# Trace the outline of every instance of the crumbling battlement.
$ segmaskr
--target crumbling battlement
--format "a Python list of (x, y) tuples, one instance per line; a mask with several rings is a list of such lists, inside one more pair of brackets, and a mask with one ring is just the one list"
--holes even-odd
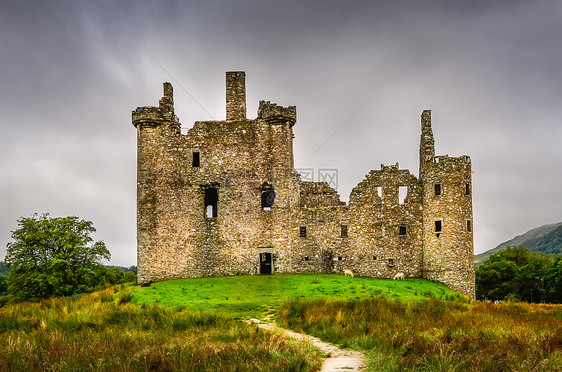
[(279, 106), (277, 104), (262, 100), (259, 102), (258, 113), (258, 118), (267, 120), (273, 123), (284, 123), (289, 122), (292, 127), (296, 122), (296, 107), (294, 106), (285, 107)]
[(283, 107), (268, 101), (260, 101), (256, 119), (246, 118), (245, 72), (226, 72), (226, 120), (197, 121), (185, 134), (181, 134), (179, 121), (174, 112), (173, 87), (164, 82), (164, 93), (157, 107), (140, 107), (132, 112), (132, 121), (137, 131), (137, 259), (139, 283), (177, 278), (249, 274), (296, 273), (339, 273), (350, 269), (357, 275), (391, 279), (397, 273), (440, 281), (474, 298), (471, 157), (436, 156), (429, 109), (421, 114), (420, 160), (419, 178), (396, 165), (381, 165), (380, 169), (371, 171), (352, 190), (347, 204), (341, 201), (338, 193), (325, 182), (302, 182), (294, 168), (293, 149), (293, 127), (296, 122), (295, 106)]
[(346, 203), (341, 201), (338, 193), (326, 182), (301, 182), (300, 189), (300, 206), (306, 208), (337, 206), (345, 205)]

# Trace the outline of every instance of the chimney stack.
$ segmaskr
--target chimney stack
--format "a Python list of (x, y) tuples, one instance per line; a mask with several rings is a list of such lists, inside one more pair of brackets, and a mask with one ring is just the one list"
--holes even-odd
[(241, 120), (246, 120), (246, 97), (245, 76), (245, 72), (241, 71), (234, 72), (226, 72), (226, 121)]

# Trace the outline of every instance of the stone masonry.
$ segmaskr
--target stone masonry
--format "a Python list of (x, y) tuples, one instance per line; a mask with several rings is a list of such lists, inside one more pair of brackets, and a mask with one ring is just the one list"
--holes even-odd
[(293, 149), (293, 127), (296, 122), (296, 108), (279, 106), (268, 101), (260, 101), (256, 119), (246, 119), (245, 72), (226, 72), (226, 121), (197, 121), (185, 135), (181, 133), (179, 120), (174, 112), (172, 84), (164, 83), (164, 94), (157, 107), (138, 107), (132, 114), (133, 124), (137, 130), (137, 229), (138, 279), (140, 283), (171, 279), (246, 274), (305, 273), (340, 273), (349, 268), (357, 275), (390, 279), (397, 273), (438, 281), (473, 298), (475, 294), (473, 259), (472, 187), (470, 157), (435, 156), (430, 110), (422, 112), (419, 179), (397, 164), (370, 171), (352, 191), (348, 203), (342, 202), (337, 192), (324, 182), (303, 182), (294, 168)]

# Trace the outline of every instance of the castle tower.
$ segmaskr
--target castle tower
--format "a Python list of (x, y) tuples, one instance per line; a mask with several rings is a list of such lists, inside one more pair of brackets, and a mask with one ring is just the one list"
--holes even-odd
[(173, 89), (171, 83), (164, 83), (164, 96), (160, 99), (158, 107), (139, 107), (132, 112), (132, 122), (137, 131), (137, 259), (139, 283), (146, 282), (145, 278), (153, 278), (151, 264), (156, 253), (152, 250), (159, 244), (160, 229), (163, 224), (162, 215), (158, 209), (164, 207), (162, 201), (162, 196), (166, 191), (167, 184), (165, 180), (167, 159), (167, 150), (173, 146), (174, 139), (180, 132), (180, 124), (174, 112), (173, 99)]
[(471, 165), (470, 157), (466, 156), (457, 157), (441, 156), (435, 156), (434, 141), (431, 126), (431, 112), (427, 110), (422, 113), (421, 120), (422, 132), (420, 144), (420, 179), (422, 183), (422, 190), (423, 218), (422, 223), (423, 235), (423, 274), (426, 279), (442, 282), (454, 289), (474, 298), (475, 294), (475, 285), (473, 261), (473, 231)]

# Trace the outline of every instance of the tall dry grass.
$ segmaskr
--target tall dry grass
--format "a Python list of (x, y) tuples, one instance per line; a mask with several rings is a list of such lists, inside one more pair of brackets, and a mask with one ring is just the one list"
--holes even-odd
[(312, 334), (329, 342), (366, 351), (371, 370), (478, 371), (562, 371), (562, 306), (506, 303), (502, 304), (480, 303), (447, 302), (435, 299), (406, 303), (380, 298), (374, 298), (366, 301), (348, 302), (319, 300), (315, 301), (298, 300), (287, 303), (281, 311), (281, 323), (290, 328)]
[(321, 363), (317, 353), (311, 346), (289, 340), (280, 335), (266, 333), (253, 326), (247, 325), (216, 314), (191, 313), (164, 309), (157, 307), (140, 307), (132, 305), (127, 294), (117, 294), (114, 288), (90, 294), (69, 298), (50, 299), (37, 303), (24, 303), (9, 305), (0, 309), (0, 371), (33, 371), (37, 370), (70, 371), (84, 370), (139, 371), (155, 370), (166, 371), (317, 371)]

